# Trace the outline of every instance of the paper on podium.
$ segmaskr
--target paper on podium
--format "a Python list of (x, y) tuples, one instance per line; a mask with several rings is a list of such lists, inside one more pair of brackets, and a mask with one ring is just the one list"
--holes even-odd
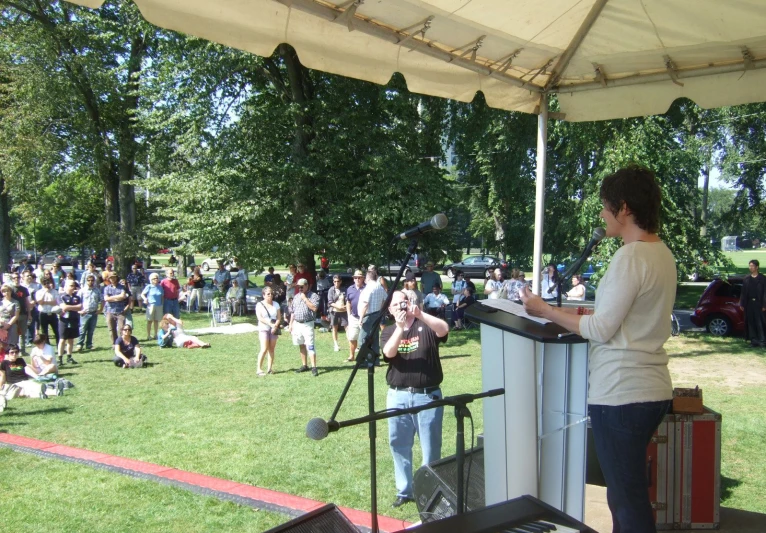
[(495, 308), (541, 324), (546, 324), (550, 322), (550, 320), (529, 315), (524, 309), (523, 305), (514, 302), (506, 299), (486, 299), (480, 301), (481, 304), (487, 307)]

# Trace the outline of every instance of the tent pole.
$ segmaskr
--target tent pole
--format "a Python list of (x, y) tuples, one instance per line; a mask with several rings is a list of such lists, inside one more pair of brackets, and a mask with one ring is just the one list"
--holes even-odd
[(545, 203), (545, 184), (547, 149), (548, 104), (550, 96), (546, 93), (540, 98), (540, 109), (538, 117), (538, 124), (536, 170), (536, 192), (534, 238), (533, 259), (533, 280), (532, 289), (535, 294), (540, 295), (543, 245), (543, 234)]

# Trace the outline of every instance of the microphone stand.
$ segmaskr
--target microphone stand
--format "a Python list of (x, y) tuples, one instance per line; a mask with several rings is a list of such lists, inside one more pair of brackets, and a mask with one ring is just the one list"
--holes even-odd
[[(368, 405), (370, 417), (376, 414), (374, 404), (375, 399), (374, 372), (376, 356), (380, 357), (372, 349), (374, 334), (378, 331), (383, 318), (390, 304), (395, 290), (418, 244), (418, 238), (413, 236), (408, 247), (407, 254), (392, 285), (389, 289), (386, 299), (377, 317), (372, 324), (370, 331), (358, 353), (356, 363), (329, 420), (334, 420), (338, 413), (353, 382), (357, 372), (362, 366), (367, 365)], [(370, 444), (371, 508), (371, 533), (378, 533), (379, 529), (377, 517), (377, 493), (376, 442), (377, 431), (375, 423), (377, 419), (370, 418), (368, 431)]]
[[(475, 400), (504, 394), (504, 389), (500, 388), (477, 394), (462, 394), (435, 400), (424, 405), (400, 409), (390, 409), (380, 412), (371, 412), (369, 415), (337, 423), (337, 429), (368, 423), (373, 426), (377, 421), (407, 414), (412, 414), (445, 406), (453, 406), (457, 423), (456, 450), (457, 488), (456, 486), (457, 499), (456, 514), (463, 514), (466, 510), (466, 506), (464, 490), (464, 472), (465, 454), (464, 421), (465, 417), (470, 415), (467, 405)], [(374, 517), (374, 527), (378, 526)]]

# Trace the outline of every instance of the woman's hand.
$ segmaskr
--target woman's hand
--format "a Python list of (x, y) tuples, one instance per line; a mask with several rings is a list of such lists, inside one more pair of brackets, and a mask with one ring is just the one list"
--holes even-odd
[(524, 306), (526, 312), (533, 316), (544, 317), (550, 308), (551, 307), (538, 296), (534, 294), (525, 286), (520, 288), (519, 293), (520, 298)]

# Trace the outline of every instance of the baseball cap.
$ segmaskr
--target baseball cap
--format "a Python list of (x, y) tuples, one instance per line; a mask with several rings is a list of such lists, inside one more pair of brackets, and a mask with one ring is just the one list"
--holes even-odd
[(304, 278), (301, 278), (297, 283), (297, 285), (301, 286), (308, 285), (308, 281)]

